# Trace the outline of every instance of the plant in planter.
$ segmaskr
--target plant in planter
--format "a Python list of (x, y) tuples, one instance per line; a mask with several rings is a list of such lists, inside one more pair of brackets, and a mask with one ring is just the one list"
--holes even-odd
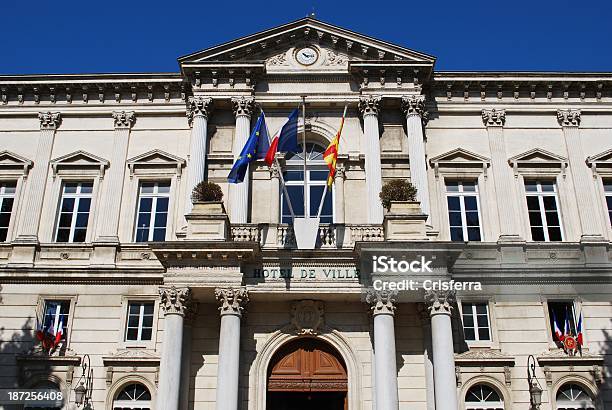
[(191, 197), (192, 203), (209, 202), (221, 202), (223, 198), (223, 193), (220, 186), (214, 182), (202, 181), (193, 188)]
[(379, 195), (382, 205), (386, 210), (390, 210), (393, 202), (412, 202), (416, 201), (417, 189), (409, 182), (405, 180), (391, 180), (384, 183), (381, 191)]

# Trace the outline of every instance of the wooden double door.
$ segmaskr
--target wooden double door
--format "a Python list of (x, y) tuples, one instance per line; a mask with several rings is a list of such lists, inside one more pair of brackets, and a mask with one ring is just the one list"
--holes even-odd
[(267, 392), (267, 410), (347, 410), (348, 379), (345, 364), (338, 352), (327, 343), (315, 338), (301, 338), (288, 343), (280, 348), (278, 352), (274, 355), (268, 369)]

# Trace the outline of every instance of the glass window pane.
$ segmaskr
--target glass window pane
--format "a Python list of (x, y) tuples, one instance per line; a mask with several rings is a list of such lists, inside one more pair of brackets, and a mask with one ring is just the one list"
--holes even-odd
[(448, 196), (450, 197), (447, 197), (448, 208), (449, 210), (458, 211), (460, 210), (460, 202), (459, 197), (452, 196)]
[(527, 202), (528, 210), (539, 210), (540, 208), (539, 202), (537, 196), (528, 196), (527, 198)]
[(56, 242), (68, 242), (69, 240), (69, 238), (70, 230), (66, 228), (60, 228), (57, 233), (56, 240)]
[(557, 227), (550, 227), (548, 228), (549, 240), (552, 241), (560, 241), (562, 240), (561, 229)]
[(324, 189), (324, 186), (310, 186), (310, 197), (309, 216), (316, 216), (318, 211), (318, 210)]
[(89, 214), (87, 213), (77, 213), (76, 222), (75, 221), (75, 226), (81, 228), (85, 228), (87, 227)]
[(468, 241), (481, 241), (480, 231), (479, 228), (469, 228), (467, 229), (468, 237)]
[(463, 184), (463, 191), (466, 192), (475, 192), (476, 190), (476, 183), (473, 181), (464, 181)]
[(544, 206), (545, 210), (555, 210), (557, 209), (556, 202), (556, 198), (552, 196), (544, 196), (543, 199)]
[(128, 340), (133, 341), (137, 340), (138, 329), (136, 328), (129, 328), (127, 329), (126, 338)]
[(138, 242), (147, 242), (148, 240), (148, 234), (149, 230), (146, 228), (138, 228), (136, 232), (136, 236), (135, 241)]
[[(304, 209), (303, 202), (304, 198), (303, 193), (303, 186), (287, 186), (287, 191), (288, 191), (292, 206), (296, 216), (304, 216)], [(287, 207), (286, 214), (290, 214)], [(286, 213), (283, 211), (284, 215)]]
[(538, 211), (530, 211), (529, 214), (530, 225), (533, 226), (542, 226), (542, 222), (541, 213)]
[(468, 312), (465, 312), (464, 310), (463, 321), (463, 325), (466, 327), (473, 327), (474, 325), (473, 317), (471, 313), (471, 309), (470, 308)]
[(151, 340), (152, 336), (152, 329), (150, 328), (143, 328), (141, 332), (141, 340), (146, 341)]
[(488, 323), (487, 316), (486, 314), (484, 315), (477, 315), (477, 321), (478, 327), (488, 327)]
[(152, 303), (145, 303), (144, 306), (144, 314), (147, 315), (152, 315), (153, 313), (154, 308), (154, 304)]
[(163, 212), (158, 212), (160, 213), (156, 213), (154, 226), (157, 228), (165, 228), (167, 224), (167, 213)]
[(545, 240), (543, 228), (539, 227), (532, 227), (531, 230), (532, 240), (535, 241), (543, 241)]
[(151, 198), (141, 198), (139, 212), (150, 212), (152, 208), (152, 203), (153, 199)]
[(475, 340), (475, 332), (473, 328), (464, 328), (464, 332), (465, 340)]
[(541, 186), (542, 192), (554, 192), (554, 183), (549, 181), (543, 181), (545, 182), (541, 182)]
[(77, 191), (77, 189), (78, 183), (70, 182), (64, 184), (64, 193), (76, 193)]
[(467, 226), (479, 226), (479, 219), (478, 212), (474, 211), (470, 212), (466, 212), (466, 220)]
[(535, 181), (525, 181), (525, 190), (528, 192), (536, 192), (537, 190), (537, 185)]
[(155, 228), (153, 232), (153, 241), (164, 241), (165, 239), (165, 228)]
[(80, 198), (78, 204), (78, 212), (89, 212), (90, 208), (91, 200), (90, 198)]
[(285, 181), (304, 181), (303, 174), (304, 176), (303, 171), (295, 171), (291, 170), (285, 172), (283, 178), (284, 176)]
[(140, 304), (138, 303), (130, 303), (129, 306), (128, 313), (134, 315), (139, 313), (140, 308)]
[(151, 214), (149, 213), (139, 213), (138, 217), (137, 226), (139, 228), (148, 227), (150, 226), (150, 222)]
[(309, 173), (310, 180), (315, 181), (323, 181), (327, 180), (328, 176), (328, 171), (310, 171), (310, 175)]
[(128, 320), (128, 327), (138, 327), (139, 321), (139, 316), (135, 315), (129, 315)]
[(73, 242), (77, 242), (82, 243), (80, 242), (85, 242), (86, 238), (86, 229), (82, 229), (78, 228), (80, 229), (75, 229), (74, 234)]
[(12, 198), (4, 198), (2, 201), (2, 206), (1, 204), (0, 212), (7, 213), (8, 213), (12, 212), (13, 203), (14, 199)]
[(154, 190), (155, 183), (151, 182), (144, 182), (142, 183), (141, 184), (141, 193), (144, 194), (151, 194), (155, 191)]
[(8, 233), (8, 229), (6, 228), (0, 228), (0, 242), (2, 242), (6, 241)]
[(475, 196), (465, 196), (464, 198), (465, 210), (470, 211), (476, 210), (478, 209), (477, 205), (477, 201)]
[(74, 210), (75, 200), (74, 198), (65, 198), (62, 200), (61, 211), (64, 212), (71, 212)]
[(462, 226), (461, 213), (459, 212), (449, 212), (449, 220), (450, 226)]
[(488, 328), (480, 328), (478, 332), (479, 334), (479, 340), (487, 340), (485, 341), (491, 340), (490, 337), (490, 332)]
[(446, 188), (447, 192), (458, 192), (459, 190), (458, 185), (458, 181), (448, 181), (447, 179), (446, 184)]
[(167, 198), (159, 198), (157, 199), (156, 210), (158, 212), (167, 212), (168, 210), (168, 205), (169, 199)]
[(158, 183), (158, 193), (162, 194), (166, 193), (166, 194), (170, 192), (170, 182), (162, 182)]
[(451, 241), (464, 241), (463, 237), (463, 233), (461, 228), (451, 228), (450, 231), (451, 237)]
[(10, 220), (11, 213), (0, 213), (0, 227), (8, 227)]
[(546, 212), (546, 220), (548, 225), (551, 226), (559, 226), (559, 217), (557, 212), (556, 211), (554, 212)]
[(476, 313), (479, 314), (487, 314), (487, 306), (486, 304), (478, 303), (480, 304), (476, 304)]

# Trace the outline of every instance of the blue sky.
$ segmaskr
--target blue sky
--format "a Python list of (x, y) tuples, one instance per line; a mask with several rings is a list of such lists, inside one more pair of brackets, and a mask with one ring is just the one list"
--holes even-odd
[(1, 29), (0, 34), (0, 74), (44, 73), (157, 72), (178, 71), (177, 57), (303, 17), (314, 9), (318, 19), (436, 56), (436, 70), (612, 71), (612, 4), (603, 0), (583, 0), (579, 2), (562, 0), (462, 1), (421, 0), (353, 1), (316, 0), (302, 1), (244, 1), (240, 0), (210, 1), (177, 0), (173, 1), (92, 0), (0, 0)]

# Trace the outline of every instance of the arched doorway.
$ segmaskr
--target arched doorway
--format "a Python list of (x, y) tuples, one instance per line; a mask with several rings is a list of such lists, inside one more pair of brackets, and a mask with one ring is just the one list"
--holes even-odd
[(268, 368), (267, 377), (267, 410), (304, 410), (308, 409), (327, 410), (344, 410), (348, 409), (347, 402), (348, 382), (346, 366), (341, 356), (335, 349), (325, 342), (314, 338), (300, 338), (284, 345), (275, 353)]

